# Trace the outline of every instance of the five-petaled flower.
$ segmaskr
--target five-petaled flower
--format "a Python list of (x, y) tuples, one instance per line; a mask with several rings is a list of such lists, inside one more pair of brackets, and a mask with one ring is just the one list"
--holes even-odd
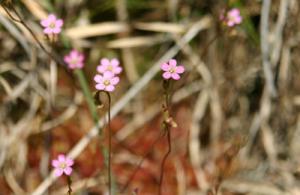
[(72, 172), (72, 168), (71, 167), (74, 163), (74, 161), (70, 158), (69, 158), (62, 154), (60, 154), (59, 156), (58, 154), (58, 159), (52, 160), (52, 165), (55, 169), (54, 172), (55, 176), (59, 177), (60, 176), (64, 174), (68, 176), (70, 176)]
[(70, 55), (66, 55), (64, 58), (65, 63), (67, 64), (70, 69), (74, 69), (78, 68), (79, 69), (83, 68), (84, 64), (84, 55), (76, 50), (74, 49), (68, 54)]
[(180, 75), (178, 74), (182, 74), (185, 71), (184, 66), (180, 65), (181, 66), (177, 66), (177, 61), (174, 59), (170, 59), (168, 63), (164, 63), (161, 65), (161, 69), (164, 71), (163, 75), (162, 75), (164, 79), (168, 79), (167, 80), (171, 78), (175, 80), (179, 80), (180, 79)]
[(119, 60), (115, 58), (114, 58), (110, 60), (106, 58), (103, 58), (102, 60), (101, 58), (100, 65), (97, 66), (97, 70), (98, 72), (103, 74), (108, 71), (114, 74), (114, 75), (119, 74), (122, 72), (122, 68), (119, 65)]
[(48, 15), (48, 18), (41, 20), (41, 24), (44, 28), (43, 32), (48, 35), (57, 34), (59, 34), (61, 31), (61, 29), (63, 25), (63, 20), (61, 19), (57, 19), (57, 17), (53, 14)]
[(117, 85), (119, 81), (119, 77), (114, 75), (112, 72), (108, 71), (107, 71), (102, 75), (99, 74), (95, 75), (94, 79), (96, 83), (95, 87), (96, 87), (97, 90), (101, 90), (105, 91), (110, 92), (114, 91), (115, 87), (115, 85)]
[(243, 19), (241, 15), (240, 14), (240, 10), (236, 8), (233, 8), (227, 12), (226, 16), (224, 16), (224, 13), (221, 14), (220, 19), (224, 21), (227, 26), (232, 27), (236, 25), (241, 23)]

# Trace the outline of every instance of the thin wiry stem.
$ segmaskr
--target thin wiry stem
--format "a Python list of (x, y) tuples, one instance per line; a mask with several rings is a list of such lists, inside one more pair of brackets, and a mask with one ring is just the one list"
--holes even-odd
[(163, 105), (163, 109), (164, 119), (163, 123), (164, 127), (164, 131), (166, 134), (167, 135), (168, 149), (163, 158), (162, 161), (160, 169), (159, 187), (159, 191), (158, 194), (161, 195), (162, 193), (162, 186), (164, 175), (164, 169), (166, 161), (171, 152), (172, 147), (171, 146), (171, 134), (170, 130), (171, 124), (169, 123), (173, 121), (170, 121), (170, 119), (172, 120), (169, 113), (170, 113), (170, 109), (171, 91), (171, 84), (170, 80), (164, 80), (163, 86), (165, 91), (165, 105)]
[(11, 2), (9, 5), (10, 8), (15, 14), (18, 18), (15, 18), (9, 11), (7, 6), (1, 4), (1, 6), (10, 18), (14, 21), (21, 24), (27, 29), (34, 39), (41, 49), (52, 59), (56, 62), (56, 63), (65, 65), (65, 63), (61, 60), (55, 57), (51, 52), (47, 50), (39, 40), (36, 35), (32, 30), (26, 23), (22, 18), (15, 8), (13, 4)]
[(112, 179), (111, 160), (112, 141), (111, 123), (111, 115), (110, 111), (111, 107), (111, 97), (109, 92), (106, 92), (108, 99), (108, 142), (109, 140), (108, 147), (108, 179), (109, 191), (109, 195), (112, 195)]
[(71, 176), (67, 176), (68, 188), (68, 195), (71, 195), (72, 194), (72, 190), (71, 186), (72, 182)]
[(171, 146), (171, 135), (170, 128), (168, 127), (166, 128), (168, 147), (168, 149), (166, 153), (163, 158), (161, 165), (161, 170), (159, 182), (159, 195), (163, 194), (162, 193), (162, 186), (164, 175), (164, 169), (166, 161), (171, 152), (172, 147)]

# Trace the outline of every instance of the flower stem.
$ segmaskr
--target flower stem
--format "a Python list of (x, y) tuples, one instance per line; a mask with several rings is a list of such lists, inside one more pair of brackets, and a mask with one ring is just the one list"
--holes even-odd
[(68, 188), (68, 195), (71, 195), (72, 191), (71, 185), (72, 183), (71, 176), (67, 176)]
[(78, 79), (82, 90), (88, 105), (90, 112), (92, 115), (94, 121), (97, 126), (98, 123), (98, 119), (97, 108), (95, 104), (94, 103), (93, 96), (89, 88), (87, 81), (83, 72), (81, 69), (77, 69), (74, 71)]
[(111, 97), (109, 92), (106, 92), (108, 99), (108, 135), (109, 139), (108, 154), (108, 179), (109, 191), (109, 195), (111, 195), (112, 191), (112, 177), (111, 173), (112, 175), (111, 166), (111, 152), (112, 142), (111, 125), (111, 115), (110, 111), (111, 107)]
[(165, 91), (165, 105), (163, 105), (163, 111), (164, 117), (163, 121), (164, 133), (166, 133), (167, 139), (168, 147), (167, 151), (163, 157), (160, 170), (161, 169), (159, 181), (159, 190), (158, 194), (161, 195), (162, 193), (162, 186), (164, 175), (164, 169), (166, 161), (171, 152), (172, 147), (171, 146), (171, 132), (170, 130), (172, 126), (173, 120), (171, 116), (170, 115), (170, 109), (171, 93), (172, 83), (169, 81), (171, 80), (164, 80), (163, 87)]

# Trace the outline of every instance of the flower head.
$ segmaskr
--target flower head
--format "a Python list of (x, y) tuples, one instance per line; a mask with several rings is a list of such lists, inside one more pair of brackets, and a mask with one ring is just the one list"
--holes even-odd
[(64, 174), (70, 176), (72, 172), (72, 168), (71, 167), (74, 163), (74, 161), (70, 158), (69, 158), (62, 154), (60, 154), (59, 156), (58, 154), (58, 159), (52, 160), (52, 165), (55, 169), (54, 174), (58, 177)]
[(182, 74), (185, 71), (184, 66), (180, 65), (181, 66), (177, 66), (177, 61), (174, 59), (170, 59), (168, 63), (164, 63), (161, 65), (161, 69), (164, 71), (163, 75), (162, 75), (164, 79), (168, 79), (167, 80), (171, 78), (175, 80), (179, 80), (180, 79), (180, 75), (178, 74)]
[(63, 20), (61, 19), (57, 19), (57, 18), (54, 14), (50, 14), (49, 16), (48, 14), (48, 18), (41, 20), (40, 24), (44, 27), (44, 28), (43, 32), (48, 35), (55, 34), (59, 34), (61, 32), (61, 28), (63, 25)]
[(232, 27), (236, 25), (241, 23), (243, 19), (241, 15), (240, 14), (240, 10), (236, 8), (232, 8), (234, 9), (229, 10), (226, 15), (225, 17), (223, 12), (222, 15), (221, 13), (220, 19), (224, 21), (227, 26)]
[(116, 74), (120, 74), (122, 72), (122, 68), (119, 65), (119, 60), (115, 58), (110, 60), (106, 58), (102, 58), (104, 59), (101, 59), (100, 64), (101, 65), (97, 66), (97, 70), (98, 72), (103, 74), (103, 73), (108, 71), (116, 75)]
[(109, 71), (105, 71), (103, 75), (97, 74), (94, 78), (96, 85), (95, 86), (97, 90), (102, 90), (110, 92), (114, 91), (116, 83), (117, 85), (119, 81), (119, 77), (114, 75), (112, 72)]
[(76, 50), (74, 48), (69, 54), (64, 57), (64, 62), (68, 64), (68, 66), (70, 69), (74, 69), (78, 68), (79, 69), (83, 68), (84, 64), (84, 55)]

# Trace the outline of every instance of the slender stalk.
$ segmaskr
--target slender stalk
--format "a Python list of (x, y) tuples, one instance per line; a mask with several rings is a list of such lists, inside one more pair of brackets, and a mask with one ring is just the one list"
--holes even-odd
[(92, 114), (93, 119), (96, 125), (97, 125), (98, 121), (97, 107), (96, 106), (94, 103), (93, 96), (89, 88), (87, 81), (83, 72), (81, 69), (77, 69), (74, 71), (79, 81), (81, 88), (82, 89), (86, 100), (91, 114)]
[(160, 174), (159, 183), (159, 193), (157, 194), (161, 195), (162, 193), (162, 186), (164, 175), (164, 169), (166, 161), (171, 152), (172, 147), (171, 146), (171, 133), (170, 129), (172, 125), (171, 126), (172, 119), (169, 113), (170, 113), (170, 106), (172, 82), (171, 84), (170, 80), (164, 80), (163, 87), (165, 91), (165, 105), (163, 105), (164, 120), (163, 123), (164, 127), (164, 131), (166, 134), (167, 135), (168, 149), (163, 158), (160, 169), (161, 170)]
[(159, 182), (159, 195), (163, 194), (162, 193), (162, 188), (163, 190), (162, 186), (164, 175), (164, 169), (166, 161), (171, 152), (172, 147), (171, 146), (171, 135), (170, 128), (166, 128), (168, 147), (168, 149), (166, 153), (163, 158), (161, 165), (161, 172)]
[(72, 194), (72, 190), (71, 186), (72, 182), (71, 176), (67, 176), (68, 188), (68, 195), (71, 195)]
[(111, 107), (111, 97), (109, 92), (106, 92), (108, 99), (108, 135), (109, 139), (108, 137), (109, 142), (108, 147), (108, 179), (109, 191), (109, 195), (113, 194), (112, 193), (112, 179), (111, 162), (111, 156), (112, 140), (111, 123), (111, 115), (110, 111)]
[(7, 14), (12, 20), (21, 24), (27, 29), (34, 39), (39, 46), (48, 56), (59, 64), (64, 64), (63, 62), (55, 57), (52, 52), (47, 50), (39, 40), (36, 35), (33, 31), (21, 17), (19, 13), (17, 11), (12, 3), (9, 3), (9, 5), (10, 9), (14, 12), (17, 17), (16, 19), (14, 16), (13, 16), (5, 5), (1, 5), (4, 10)]

